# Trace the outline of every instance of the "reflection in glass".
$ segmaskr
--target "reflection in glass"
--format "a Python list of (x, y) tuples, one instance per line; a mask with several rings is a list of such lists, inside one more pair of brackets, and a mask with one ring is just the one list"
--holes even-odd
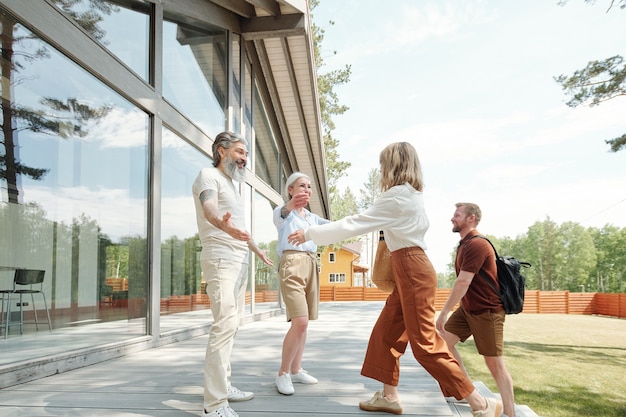
[(224, 30), (211, 28), (206, 25), (191, 25), (177, 21), (175, 17), (166, 14), (163, 24), (163, 96), (206, 133), (213, 137), (225, 129), (227, 94), (227, 53), (226, 34)]
[[(240, 64), (241, 44), (240, 36), (236, 34), (232, 34), (232, 48), (232, 79), (231, 96), (232, 120), (232, 130), (237, 133), (241, 133), (242, 126), (241, 123), (241, 92), (242, 88), (241, 77), (241, 66)], [(248, 138), (248, 143), (252, 143), (251, 142)]]
[[(252, 222), (252, 188), (249, 184), (245, 183), (240, 186), (242, 199), (244, 206), (245, 226), (246, 230), (250, 231)], [(252, 283), (248, 278), (246, 293), (246, 314), (252, 313), (252, 300), (251, 296), (252, 292)], [(250, 252), (249, 257), (249, 278), (254, 273), (253, 269), (256, 255)], [(254, 236), (252, 236), (253, 240)]]
[(250, 144), (253, 143), (252, 138), (252, 85), (251, 64), (246, 54), (244, 64), (244, 82), (242, 94), (244, 98), (242, 111), (243, 115), (244, 135)]
[(278, 299), (279, 284), (278, 279), (278, 272), (277, 237), (278, 233), (273, 223), (273, 209), (277, 206), (259, 193), (255, 191), (254, 198), (254, 206), (252, 235), (255, 241), (261, 249), (265, 251), (274, 262), (274, 266), (268, 266), (257, 257), (254, 257), (255, 306), (256, 312), (260, 309), (268, 309), (276, 306)]
[(254, 166), (256, 175), (262, 179), (275, 190), (280, 191), (280, 185), (279, 178), (280, 172), (279, 153), (265, 108), (258, 90), (255, 85), (254, 106), (255, 151), (254, 153), (255, 157)]
[[(147, 116), (6, 14), (2, 14), (2, 128), (0, 136), (0, 266), (4, 268), (19, 267), (45, 270), (44, 290), (48, 300), (54, 329), (72, 326), (75, 339), (66, 339), (75, 348), (95, 343), (77, 329), (80, 325), (114, 323), (106, 332), (105, 338), (130, 337), (145, 334), (146, 298), (148, 285), (147, 240), (147, 158), (148, 120)], [(11, 282), (13, 271), (0, 271), (0, 286), (6, 287)], [(35, 332), (34, 326), (24, 326), (24, 333)], [(8, 338), (21, 335), (17, 329)]]
[(161, 233), (162, 237), (161, 250), (161, 315), (209, 308), (209, 302), (202, 279), (200, 260), (201, 243), (198, 236), (195, 208), (192, 200), (191, 191), (192, 184), (201, 169), (211, 165), (211, 160), (165, 127), (162, 133), (163, 140), (162, 151), (162, 174)]
[(74, 0), (70, 2), (66, 0), (54, 0), (54, 4), (78, 24), (146, 81), (148, 81), (149, 43), (149, 33), (151, 5), (141, 0), (97, 1), (81, 0)]

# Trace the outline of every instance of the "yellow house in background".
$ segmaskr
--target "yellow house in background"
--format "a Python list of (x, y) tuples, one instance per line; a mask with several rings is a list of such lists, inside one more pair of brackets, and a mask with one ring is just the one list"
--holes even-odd
[(324, 250), (320, 255), (320, 286), (353, 287), (362, 287), (367, 286), (368, 277), (366, 280), (366, 274), (369, 270), (368, 266), (359, 265), (358, 262), (361, 256), (362, 242), (354, 242), (339, 246), (326, 246)]

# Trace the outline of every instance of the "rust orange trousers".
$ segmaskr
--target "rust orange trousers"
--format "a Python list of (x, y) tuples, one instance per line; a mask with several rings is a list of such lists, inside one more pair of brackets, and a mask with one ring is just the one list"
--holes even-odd
[(436, 272), (424, 251), (419, 246), (392, 251), (392, 263), (396, 286), (388, 298), (372, 331), (362, 369), (362, 375), (392, 386), (398, 386), (400, 375), (400, 359), (409, 343), (415, 358), (439, 384), (444, 396), (452, 396), (459, 400), (467, 397), (474, 389), (472, 382), (464, 373), (459, 364), (449, 351), (446, 343), (436, 330), (434, 305), (437, 283)]

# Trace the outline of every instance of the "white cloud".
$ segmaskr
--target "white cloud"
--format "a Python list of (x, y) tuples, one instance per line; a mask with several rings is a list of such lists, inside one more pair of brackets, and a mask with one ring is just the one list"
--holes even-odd
[[(378, 1), (359, 1), (349, 3), (348, 10), (332, 15), (332, 19), (338, 26), (342, 25), (346, 33), (343, 46), (337, 50), (337, 55), (325, 57), (325, 61), (331, 69), (335, 63), (342, 67), (345, 63), (356, 63), (366, 58), (397, 53), (401, 54), (403, 49), (434, 39), (443, 39), (448, 36), (463, 36), (458, 30), (464, 26), (487, 24), (496, 18), (493, 12), (481, 6), (483, 1), (469, 3), (463, 2), (441, 2), (419, 3), (407, 2), (384, 5)], [(360, 28), (358, 36), (351, 28)], [(387, 19), (380, 19), (381, 13), (386, 15)], [(358, 20), (354, 18), (355, 14), (359, 16)]]
[(100, 143), (103, 148), (124, 148), (143, 147), (147, 146), (147, 115), (138, 109), (130, 109), (113, 108), (104, 118), (96, 122), (92, 122), (92, 126), (88, 129), (90, 133), (87, 140)]
[(146, 235), (146, 221), (138, 221), (142, 213), (146, 214), (146, 199), (129, 198), (127, 189), (90, 189), (86, 187), (60, 187), (55, 189), (33, 185), (29, 188), (26, 196), (27, 202), (34, 202), (44, 209), (48, 219), (69, 225), (75, 219), (83, 215), (97, 222), (103, 232), (115, 241), (123, 236)]

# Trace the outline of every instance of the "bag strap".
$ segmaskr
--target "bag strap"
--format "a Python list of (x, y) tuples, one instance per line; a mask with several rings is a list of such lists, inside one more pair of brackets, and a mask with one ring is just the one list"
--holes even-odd
[[(490, 279), (481, 267), (479, 271), (479, 273), (496, 293), (498, 295), (498, 291), (492, 279)], [(471, 237), (468, 241), (478, 237), (479, 238), (481, 238), (485, 240), (490, 244), (494, 251), (497, 260), (499, 256), (495, 247), (492, 243), (486, 236), (482, 235), (476, 235)]]
[(478, 234), (480, 235), (476, 235), (469, 239), (468, 241), (478, 237), (479, 238), (481, 238), (485, 240), (490, 244), (494, 251), (497, 260), (499, 257), (498, 253), (495, 247), (492, 243), (486, 236), (482, 235)]

